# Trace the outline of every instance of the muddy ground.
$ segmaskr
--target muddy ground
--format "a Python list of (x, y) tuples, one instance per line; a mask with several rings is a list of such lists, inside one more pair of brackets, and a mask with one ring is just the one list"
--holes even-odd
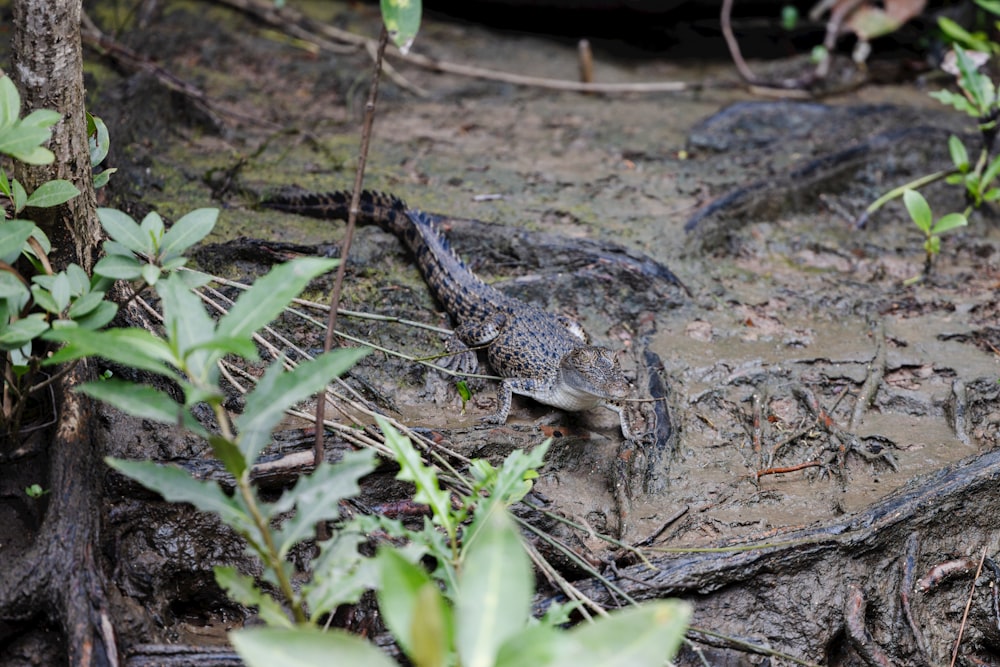
[[(464, 454), (492, 456), (554, 436), (554, 453), (537, 486), (537, 502), (630, 544), (657, 535), (646, 547), (690, 548), (753, 539), (850, 518), (916, 478), (994, 448), (1000, 429), (996, 314), (1000, 232), (989, 213), (976, 215), (969, 228), (946, 238), (930, 279), (906, 286), (923, 268), (922, 238), (898, 204), (890, 204), (859, 230), (852, 223), (868, 204), (891, 187), (947, 166), (947, 134), (972, 137), (973, 126), (925, 95), (947, 83), (931, 74), (904, 83), (871, 85), (814, 104), (767, 101), (748, 96), (729, 65), (617, 52), (598, 43), (595, 79), (604, 82), (680, 81), (700, 87), (690, 92), (604, 95), (561, 92), (441, 74), (395, 62), (400, 79), (383, 79), (366, 186), (398, 194), (414, 207), (453, 217), (452, 243), (481, 277), (518, 296), (580, 319), (594, 339), (619, 351), (639, 397), (663, 397), (672, 426), (645, 452), (623, 445), (613, 412), (565, 415), (517, 398), (508, 427), (476, 431), (476, 419), (493, 411), (493, 385), (481, 381), (465, 410), (453, 382), (408, 362), (376, 353), (355, 370), (351, 379), (367, 398), (411, 426), (434, 429)], [(92, 53), (88, 83), (92, 110), (110, 122), (113, 148), (109, 163), (123, 168), (107, 195), (114, 204), (140, 212), (149, 206), (172, 218), (199, 206), (222, 206), (221, 223), (197, 258), (203, 267), (230, 277), (245, 277), (261, 269), (244, 254), (242, 237), (330, 248), (342, 238), (343, 226), (257, 209), (258, 194), (291, 183), (319, 191), (351, 187), (370, 60), (365, 54), (317, 51), (233, 9), (209, 3), (170, 2), (148, 18), (100, 4), (90, 11), (101, 28), (204, 92), (208, 107)], [(118, 633), (134, 644), (222, 644), (222, 631), (243, 621), (243, 610), (224, 605), (211, 580), (211, 565), (241, 556), (212, 522), (138, 496), (133, 487), (108, 481), (107, 553), (120, 607), (131, 620)], [(416, 50), (442, 60), (554, 78), (576, 77), (576, 48), (562, 41), (502, 32), (433, 18), (424, 22)], [(350, 256), (346, 306), (448, 326), (409, 258), (391, 235), (363, 226)], [(201, 446), (107, 418), (108, 453), (169, 460), (205, 455)], [(441, 339), (397, 326), (346, 320), (343, 328), (386, 347), (420, 355), (440, 349)], [(369, 5), (328, 2), (305, 7), (311, 16), (368, 37), (377, 35), (377, 12)], [(950, 543), (920, 557), (917, 572), (952, 558), (997, 552), (998, 533), (952, 532)], [(770, 637), (774, 646), (809, 660), (860, 665), (830, 649), (829, 640), (743, 629), (747, 638)], [(959, 614), (921, 622), (929, 637), (911, 664), (948, 655)], [(938, 216), (963, 204), (956, 193), (937, 185), (927, 193)], [(606, 542), (582, 533), (577, 546), (597, 563), (613, 551)], [(763, 658), (731, 653), (714, 664), (763, 664)], [(972, 654), (990, 657), (990, 641), (979, 634)], [(738, 627), (714, 628), (712, 617), (697, 616), (698, 626), (741, 634)], [(669, 267), (690, 292), (667, 281), (657, 265)], [(847, 585), (815, 576), (816, 592)], [(304, 334), (306, 347), (321, 344), (315, 332)]]

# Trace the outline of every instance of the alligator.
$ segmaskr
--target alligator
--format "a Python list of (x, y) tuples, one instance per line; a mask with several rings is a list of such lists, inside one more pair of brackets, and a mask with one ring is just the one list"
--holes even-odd
[[(362, 191), (357, 219), (359, 224), (374, 224), (395, 235), (410, 249), (428, 286), (455, 322), (455, 335), (463, 349), (484, 349), (490, 366), (503, 379), (498, 386), (498, 409), (482, 421), (503, 425), (508, 419), (513, 394), (527, 396), (541, 403), (568, 411), (582, 411), (601, 406), (614, 410), (620, 417), (622, 434), (628, 439), (633, 439), (628, 417), (621, 401), (631, 393), (631, 386), (622, 373), (613, 350), (589, 344), (588, 336), (577, 322), (567, 317), (553, 314), (501, 292), (486, 284), (470, 270), (451, 248), (438, 226), (436, 216), (409, 207), (398, 197), (380, 192)], [(275, 192), (260, 203), (265, 207), (321, 219), (347, 219), (352, 195), (349, 191), (315, 193), (293, 188)]]

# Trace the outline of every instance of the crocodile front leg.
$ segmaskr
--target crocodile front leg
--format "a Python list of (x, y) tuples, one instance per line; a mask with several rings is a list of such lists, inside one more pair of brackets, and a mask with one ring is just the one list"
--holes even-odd
[(513, 394), (524, 395), (543, 402), (552, 395), (552, 383), (532, 379), (520, 378), (508, 378), (499, 383), (497, 391), (498, 407), (495, 413), (482, 419), (483, 423), (503, 424), (507, 421), (511, 407)]

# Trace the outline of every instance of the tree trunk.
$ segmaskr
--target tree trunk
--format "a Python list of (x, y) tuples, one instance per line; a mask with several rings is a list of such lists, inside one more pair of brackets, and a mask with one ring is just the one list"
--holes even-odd
[(53, 242), (54, 266), (62, 267), (74, 260), (89, 273), (95, 262), (101, 231), (96, 215), (96, 204), (86, 125), (80, 25), (82, 0), (15, 0), (13, 7), (13, 78), (21, 94), (25, 111), (41, 108), (55, 109), (63, 115), (63, 120), (55, 125), (49, 147), (57, 157), (52, 165), (29, 166), (18, 163), (17, 175), (29, 193), (42, 182), (59, 178), (70, 180), (81, 192), (80, 196), (55, 209), (38, 209), (34, 218)]
[[(87, 378), (87, 365), (80, 364), (56, 386), (55, 407), (57, 419), (48, 441), (47, 457), (38, 458), (48, 465), (46, 485), (52, 492), (35, 539), (19, 553), (3, 553), (4, 576), (0, 584), (0, 618), (13, 622), (42, 619), (63, 630), (67, 664), (85, 666), (120, 665), (111, 623), (107, 611), (105, 578), (99, 560), (101, 455), (92, 431), (92, 412), (87, 398), (71, 390)], [(52, 264), (60, 269), (75, 261), (89, 273), (95, 263), (100, 236), (86, 130), (80, 25), (81, 1), (16, 0), (14, 4), (13, 57), (12, 75), (22, 96), (23, 114), (39, 108), (57, 109), (64, 118), (54, 126), (49, 147), (56, 156), (53, 165), (29, 167), (16, 162), (17, 176), (29, 193), (45, 181), (61, 178), (72, 181), (82, 194), (57, 209), (32, 209), (27, 212), (43, 229), (53, 244)]]

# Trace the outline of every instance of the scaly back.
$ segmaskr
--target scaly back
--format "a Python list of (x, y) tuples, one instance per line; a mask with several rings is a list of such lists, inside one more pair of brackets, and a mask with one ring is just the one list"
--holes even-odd
[[(362, 192), (359, 203), (358, 223), (376, 225), (400, 238), (414, 254), (419, 268), (432, 292), (450, 314), (460, 322), (467, 320), (483, 320), (498, 312), (510, 313), (515, 306), (513, 299), (485, 284), (467, 268), (441, 233), (434, 217), (421, 211), (409, 209), (400, 198), (388, 194), (366, 190)], [(351, 192), (313, 193), (294, 188), (280, 191), (261, 203), (266, 207), (321, 219), (347, 219), (351, 200)]]

